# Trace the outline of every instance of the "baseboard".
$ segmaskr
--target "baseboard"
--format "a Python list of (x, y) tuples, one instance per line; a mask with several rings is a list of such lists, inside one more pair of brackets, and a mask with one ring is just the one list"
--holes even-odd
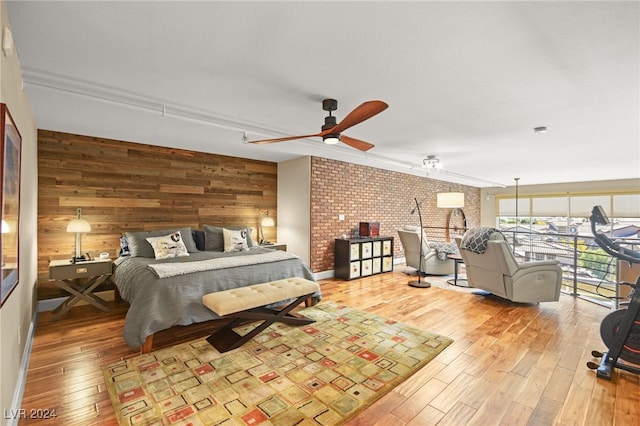
[(25, 345), (15, 390), (12, 402), (11, 409), (7, 411), (10, 413), (17, 413), (13, 416), (5, 417), (7, 420), (6, 426), (12, 426), (17, 425), (20, 418), (21, 408), (25, 388), (31, 352), (35, 335), (37, 321), (38, 315), (37, 311), (33, 313), (32, 318), (26, 338)]
[(334, 270), (328, 270), (326, 271), (318, 272), (314, 273), (316, 279), (319, 280), (325, 279), (329, 279), (334, 277)]

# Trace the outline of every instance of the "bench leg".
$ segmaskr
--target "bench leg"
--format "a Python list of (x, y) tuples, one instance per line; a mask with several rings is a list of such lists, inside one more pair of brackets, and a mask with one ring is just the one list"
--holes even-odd
[[(296, 325), (303, 325), (312, 323), (316, 321), (299, 314), (290, 313), (290, 311), (311, 295), (304, 295), (295, 300), (281, 310), (277, 310), (264, 307), (256, 308), (227, 315), (227, 317), (232, 317), (235, 319), (205, 339), (221, 353), (238, 348), (261, 332), (274, 322), (281, 322)], [(240, 322), (247, 319), (264, 321), (258, 326), (244, 336), (241, 336), (234, 331), (233, 327), (237, 326)]]

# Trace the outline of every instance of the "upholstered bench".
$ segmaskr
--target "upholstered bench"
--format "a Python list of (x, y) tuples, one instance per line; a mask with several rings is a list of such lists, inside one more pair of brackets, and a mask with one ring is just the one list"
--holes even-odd
[[(204, 305), (223, 318), (232, 318), (234, 319), (208, 337), (207, 341), (222, 353), (239, 347), (251, 339), (276, 321), (295, 325), (310, 324), (313, 320), (302, 315), (289, 312), (295, 307), (319, 291), (319, 285), (315, 282), (297, 277), (285, 279), (242, 287), (208, 294), (204, 295), (202, 299)], [(244, 336), (240, 336), (232, 329), (245, 320), (264, 321), (260, 325)], [(272, 305), (281, 302), (285, 302), (292, 299), (291, 303), (279, 310), (266, 307)]]

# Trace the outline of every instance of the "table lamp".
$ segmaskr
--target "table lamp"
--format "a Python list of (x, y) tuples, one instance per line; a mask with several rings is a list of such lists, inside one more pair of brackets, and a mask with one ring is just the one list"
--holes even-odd
[(90, 260), (90, 256), (85, 257), (82, 253), (81, 244), (81, 234), (87, 232), (91, 232), (91, 227), (89, 223), (85, 220), (81, 218), (81, 208), (77, 208), (77, 218), (71, 221), (67, 226), (66, 231), (72, 233), (76, 233), (75, 250), (75, 255), (72, 259), (73, 263), (80, 261)]
[(261, 244), (272, 244), (264, 238), (264, 232), (263, 228), (266, 227), (271, 227), (275, 226), (275, 223), (273, 218), (269, 217), (268, 212), (268, 210), (267, 210), (264, 217), (262, 217), (260, 224), (260, 228), (261, 238), (259, 242)]

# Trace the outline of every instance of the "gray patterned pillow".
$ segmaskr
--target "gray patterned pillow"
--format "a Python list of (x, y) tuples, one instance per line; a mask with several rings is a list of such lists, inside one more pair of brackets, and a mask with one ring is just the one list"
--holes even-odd
[(464, 233), (461, 243), (461, 248), (478, 254), (483, 254), (486, 250), (487, 244), (490, 239), (494, 239), (496, 238), (491, 238), (494, 233), (498, 233), (504, 240), (504, 237), (500, 231), (494, 228), (488, 227), (482, 227), (478, 228), (473, 228)]

